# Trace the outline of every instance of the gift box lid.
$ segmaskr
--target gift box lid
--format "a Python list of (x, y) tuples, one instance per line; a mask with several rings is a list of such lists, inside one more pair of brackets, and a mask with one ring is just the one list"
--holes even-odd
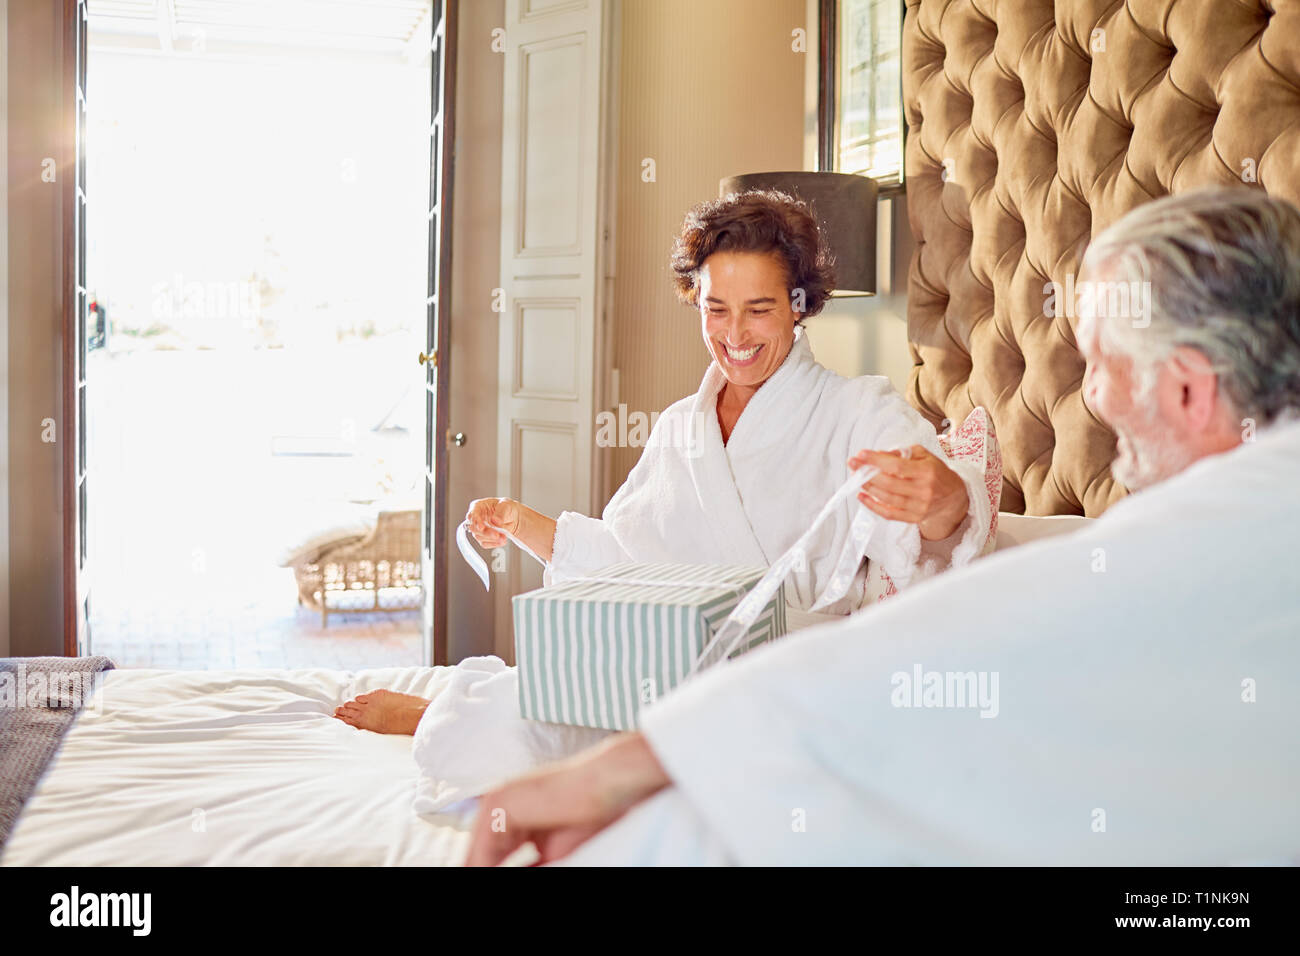
[(747, 566), (696, 565), (673, 563), (629, 563), (607, 566), (595, 573), (515, 596), (514, 601), (602, 603), (615, 599), (623, 602), (670, 607), (698, 607), (706, 613), (715, 608), (730, 608), (762, 578), (766, 569)]

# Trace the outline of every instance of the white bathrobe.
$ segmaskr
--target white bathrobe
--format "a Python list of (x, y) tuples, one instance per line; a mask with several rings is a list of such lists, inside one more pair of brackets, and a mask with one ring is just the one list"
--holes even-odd
[[(716, 412), (717, 396), (726, 381), (716, 363), (710, 366), (697, 393), (670, 406), (658, 417), (638, 463), (598, 519), (566, 511), (558, 519), (548, 583), (585, 575), (617, 562), (673, 562), (769, 566), (797, 540), (829, 497), (848, 476), (847, 459), (860, 450), (892, 450), (921, 444), (946, 462), (933, 428), (879, 375), (845, 379), (816, 362), (801, 329), (784, 363), (751, 398), (724, 446)], [(823, 527), (803, 569), (797, 569), (786, 582), (787, 602), (807, 611), (823, 598), (819, 612), (846, 614), (884, 593), (883, 570), (899, 588), (975, 558), (984, 547), (992, 515), (981, 469), (967, 462), (947, 462), (966, 485), (971, 506), (966, 519), (948, 540), (923, 544), (916, 525), (881, 519), (851, 497)], [(843, 559), (854, 521), (871, 528), (865, 545), (852, 556), (858, 571), (846, 593), (826, 594), (833, 570)]]
[[(710, 367), (697, 394), (671, 405), (657, 420), (640, 459), (599, 520), (566, 511), (559, 518), (547, 583), (588, 574), (620, 561), (768, 566), (793, 545), (849, 473), (846, 459), (861, 449), (886, 450), (921, 444), (943, 459), (933, 428), (898, 395), (885, 377), (844, 378), (817, 364), (801, 331), (784, 363), (750, 400), (724, 447), (717, 419), (716, 400), (724, 379), (716, 364)], [(495, 657), (465, 659), (426, 711), (416, 731), (413, 753), (422, 773), (416, 812), (435, 813), (534, 767), (588, 747), (609, 732), (526, 721), (519, 718), (517, 673)], [(785, 582), (792, 628), (827, 614), (844, 615), (884, 593), (883, 569), (900, 589), (920, 577), (969, 561), (983, 549), (992, 516), (982, 470), (967, 462), (948, 463), (966, 484), (970, 503), (967, 518), (947, 540), (922, 544), (916, 525), (882, 519), (851, 497), (827, 522), (808, 553), (808, 562)], [(845, 561), (856, 569), (843, 593), (826, 594), (832, 568)], [(864, 545), (853, 554), (853, 523), (868, 529)]]
[[(644, 803), (570, 857), (573, 863), (912, 864), (1193, 864), (1300, 863), (1300, 567), (1294, 555), (1300, 523), (1300, 424), (1260, 432), (1252, 443), (1200, 461), (1170, 480), (1123, 500), (1083, 531), (1010, 550), (926, 583), (846, 622), (803, 632), (709, 671), (645, 713), (642, 729), (676, 785)], [(917, 674), (975, 674), (992, 693), (972, 708), (953, 692), (928, 696), (912, 686)]]

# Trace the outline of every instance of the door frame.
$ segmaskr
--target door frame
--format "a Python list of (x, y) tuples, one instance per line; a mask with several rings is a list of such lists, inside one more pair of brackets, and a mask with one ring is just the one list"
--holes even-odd
[[(434, 0), (431, 60), (431, 76), (437, 94), (432, 100), (429, 217), (437, 217), (436, 227), (430, 229), (430, 284), (427, 308), (426, 350), (430, 350), (435, 361), (425, 363), (425, 387), (432, 401), (432, 421), (426, 421), (425, 509), (422, 538), (425, 589), (424, 600), (424, 662), (427, 666), (448, 664), (449, 497), (452, 281), (452, 271), (457, 54), (460, 0)], [(443, 58), (438, 60), (440, 38)], [(432, 474), (427, 470), (432, 458)]]
[(61, 176), (62, 255), (62, 418), (59, 424), (62, 433), (63, 579), (63, 655), (78, 656), (85, 648), (89, 624), (85, 610), (90, 588), (90, 576), (85, 565), (84, 518), (80, 494), (86, 479), (83, 434), (85, 423), (79, 408), (85, 375), (85, 323), (88, 304), (85, 269), (85, 138), (87, 13), (85, 0), (63, 0), (63, 87), (65, 125), (63, 151), (55, 173)]
[[(424, 470), (427, 494), (422, 545), (425, 573), (422, 651), (426, 664), (448, 664), (448, 499), (451, 332), (452, 224), (455, 139), (456, 63), (459, 0), (432, 0), (431, 81), (436, 84), (430, 107), (430, 192), (427, 212), (437, 214), (436, 229), (430, 228), (429, 279), (426, 302), (426, 345), (438, 359), (425, 365), (425, 387), (433, 402), (433, 421), (426, 421), (426, 446), (431, 446), (433, 471)], [(61, 340), (62, 453), (61, 457), (63, 654), (77, 657), (89, 644), (87, 608), (91, 578), (82, 556), (85, 552), (81, 492), (86, 477), (82, 433), (86, 423), (80, 407), (85, 369), (85, 325), (89, 291), (85, 287), (85, 139), (87, 0), (62, 0), (64, 139), (59, 164), (61, 207), (62, 307)], [(440, 38), (442, 42), (442, 62), (437, 59)]]

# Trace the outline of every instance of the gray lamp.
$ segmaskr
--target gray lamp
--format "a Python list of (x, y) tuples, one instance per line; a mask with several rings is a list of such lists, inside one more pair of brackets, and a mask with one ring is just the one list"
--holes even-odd
[(835, 262), (836, 283), (835, 296), (853, 296), (874, 295), (876, 291), (876, 230), (877, 186), (874, 180), (861, 176), (829, 172), (789, 171), (745, 174), (726, 178), (720, 181), (719, 196), (751, 189), (775, 189), (810, 203), (828, 242)]

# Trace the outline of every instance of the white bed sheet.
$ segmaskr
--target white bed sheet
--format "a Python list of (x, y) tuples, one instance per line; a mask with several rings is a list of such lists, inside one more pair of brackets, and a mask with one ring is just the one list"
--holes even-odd
[(157, 866), (194, 865), (444, 865), (460, 863), (468, 848), (469, 817), (463, 814), (418, 817), (411, 808), (419, 774), (411, 754), (412, 738), (359, 731), (331, 717), (335, 706), (356, 694), (383, 687), (432, 698), (445, 682), (449, 669), (416, 667), (367, 670), (217, 671), (116, 670), (106, 673), (98, 698), (73, 726), (17, 823), (0, 865)]

